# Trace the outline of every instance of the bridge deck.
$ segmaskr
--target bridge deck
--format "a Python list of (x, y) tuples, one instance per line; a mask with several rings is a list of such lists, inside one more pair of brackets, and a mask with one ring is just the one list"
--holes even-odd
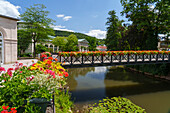
[(51, 55), (53, 58), (57, 58), (59, 62), (62, 62), (62, 66), (66, 68), (82, 67), (101, 66), (106, 66), (123, 65), (132, 65), (147, 64), (151, 64), (166, 63), (170, 63), (170, 54), (156, 54), (146, 55), (148, 54), (142, 55), (137, 55), (133, 54), (129, 55), (114, 55), (108, 56), (110, 55), (100, 56), (72, 56), (66, 57), (60, 56), (56, 53)]

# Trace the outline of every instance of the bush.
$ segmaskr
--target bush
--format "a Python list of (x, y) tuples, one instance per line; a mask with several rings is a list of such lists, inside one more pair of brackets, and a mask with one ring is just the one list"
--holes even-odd
[(32, 57), (32, 53), (23, 53), (25, 54), (21, 54), (20, 57)]
[(108, 98), (102, 100), (104, 101), (99, 101), (99, 103), (97, 104), (92, 105), (89, 109), (89, 112), (92, 113), (146, 113), (145, 110), (138, 106), (134, 104), (128, 99), (121, 97), (113, 97), (110, 99)]
[(37, 45), (36, 46), (36, 54), (42, 53), (43, 52), (48, 51), (48, 48), (47, 47), (40, 44), (39, 44)]
[[(43, 61), (44, 62), (39, 61), (31, 66), (29, 67), (25, 66), (24, 67), (22, 63), (16, 63), (15, 65), (15, 69), (11, 68), (10, 67), (7, 71), (2, 67), (0, 67), (0, 107), (5, 105), (9, 105), (11, 107), (16, 107), (18, 111), (19, 109), (24, 108), (23, 110), (28, 110), (24, 112), (34, 113), (38, 113), (39, 108), (37, 108), (29, 101), (33, 98), (46, 98), (48, 102), (52, 99), (52, 95), (62, 88), (66, 85), (66, 77), (68, 77), (68, 74), (65, 69), (61, 66), (59, 62), (52, 62), (52, 57), (49, 57), (49, 58)], [(69, 99), (70, 98), (66, 98), (64, 102), (68, 102), (63, 107), (67, 106)], [(61, 94), (63, 95), (62, 98), (65, 94), (59, 93), (57, 97)], [(66, 97), (70, 97), (66, 94), (65, 93)], [(0, 113), (2, 111), (0, 108)], [(37, 111), (34, 110), (37, 109)]]
[(55, 109), (56, 113), (71, 113), (69, 112), (73, 113), (71, 112), (71, 108), (73, 108), (73, 102), (71, 101), (70, 100), (71, 97), (69, 93), (67, 92), (69, 91), (64, 92), (66, 91), (57, 90), (55, 93)]

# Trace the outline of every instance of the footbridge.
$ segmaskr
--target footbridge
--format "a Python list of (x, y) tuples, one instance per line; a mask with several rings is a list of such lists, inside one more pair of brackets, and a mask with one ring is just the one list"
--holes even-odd
[(124, 65), (132, 65), (149, 64), (153, 64), (166, 63), (170, 63), (170, 51), (159, 51), (155, 50), (157, 51), (98, 51), (80, 52), (66, 52), (52, 53), (52, 57), (55, 58), (57, 58), (59, 62), (61, 62), (63, 67), (68, 68), (87, 67), (107, 66)]

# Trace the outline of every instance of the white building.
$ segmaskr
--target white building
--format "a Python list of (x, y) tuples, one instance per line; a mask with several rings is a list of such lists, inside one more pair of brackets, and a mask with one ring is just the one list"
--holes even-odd
[(89, 42), (85, 39), (78, 39), (78, 43), (79, 51), (88, 51), (88, 50), (89, 44), (88, 46)]
[[(157, 48), (159, 49), (157, 50), (170, 50), (170, 35), (168, 38), (167, 35), (161, 34), (158, 35), (159, 40)], [(165, 40), (166, 39), (168, 40)]]
[(1, 15), (0, 16), (0, 63), (12, 63), (17, 61), (17, 21), (20, 21), (17, 19), (12, 17)]

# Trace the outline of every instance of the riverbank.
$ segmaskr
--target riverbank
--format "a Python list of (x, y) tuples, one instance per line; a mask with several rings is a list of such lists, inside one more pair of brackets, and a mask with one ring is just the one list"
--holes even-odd
[(133, 72), (142, 74), (148, 77), (154, 78), (153, 77), (159, 80), (161, 80), (165, 81), (170, 82), (170, 74), (166, 75), (168, 76), (160, 75), (155, 75), (151, 73), (141, 71), (134, 68), (129, 67), (125, 67), (127, 70)]

